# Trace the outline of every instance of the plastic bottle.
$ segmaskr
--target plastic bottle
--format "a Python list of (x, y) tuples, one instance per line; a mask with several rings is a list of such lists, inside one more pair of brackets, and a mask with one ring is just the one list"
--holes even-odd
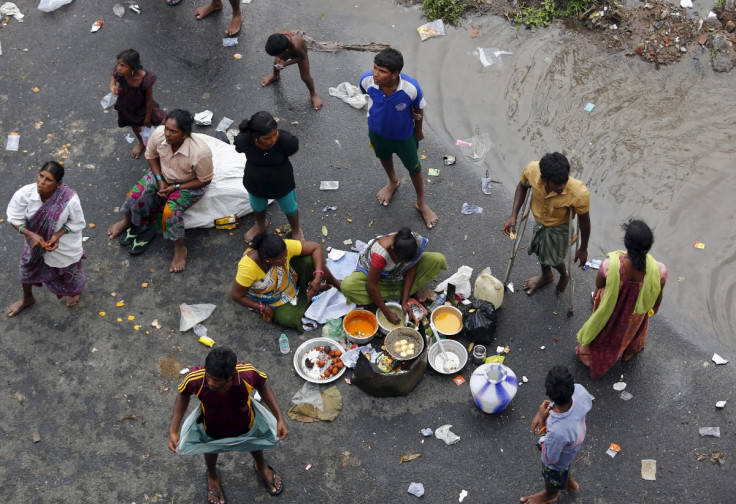
[(290, 351), (289, 341), (287, 336), (283, 333), (282, 333), (279, 338), (279, 347), (282, 354), (288, 354)]
[(444, 292), (440, 294), (439, 294), (436, 299), (432, 304), (429, 309), (430, 313), (435, 309), (441, 306), (445, 303), (446, 298), (446, 294)]

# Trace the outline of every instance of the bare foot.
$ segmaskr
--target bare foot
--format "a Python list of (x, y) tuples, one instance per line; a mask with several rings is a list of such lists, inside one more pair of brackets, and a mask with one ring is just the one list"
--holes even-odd
[(8, 316), (12, 317), (18, 314), (25, 308), (30, 306), (36, 302), (34, 296), (29, 298), (24, 298), (12, 304), (8, 308)]
[(280, 75), (276, 75), (272, 74), (272, 75), (267, 76), (262, 79), (262, 86), (265, 87), (279, 80), (280, 80)]
[(311, 97), (311, 100), (315, 111), (319, 110), (323, 107), (323, 103), (319, 96), (315, 95)]
[(553, 281), (554, 276), (546, 277), (542, 275), (539, 275), (526, 280), (524, 283), (523, 288), (526, 292), (529, 295), (533, 294), (536, 290), (549, 283)]
[(80, 299), (80, 295), (76, 295), (74, 296), (67, 296), (66, 307), (71, 307), (77, 305)]
[(230, 23), (228, 27), (225, 32), (225, 37), (233, 37), (239, 34), (241, 29), (242, 21), (242, 15), (239, 11), (238, 14), (234, 13)]
[(186, 268), (186, 259), (188, 251), (185, 245), (177, 245), (175, 242), (175, 246), (174, 257), (170, 267), (169, 272), (174, 273), (178, 273), (183, 272)]
[(221, 492), (221, 484), (219, 476), (219, 473), (216, 473), (214, 477), (208, 472), (208, 490), (207, 494), (209, 502), (213, 504), (223, 504), (226, 502), (224, 496), (224, 492)]
[(245, 234), (244, 237), (245, 243), (249, 244), (255, 236), (263, 232), (265, 232), (268, 226), (268, 221), (266, 220), (265, 225), (261, 226), (257, 221)]
[(130, 152), (131, 157), (135, 159), (139, 158), (144, 149), (144, 145), (143, 144), (139, 142)]
[(560, 492), (556, 492), (554, 496), (550, 497), (546, 490), (541, 491), (541, 492), (531, 495), (525, 497), (521, 497), (520, 501), (523, 503), (536, 504), (546, 504), (551, 503), (557, 501)]
[(305, 238), (303, 232), (301, 228), (298, 228), (295, 230), (292, 229), (291, 235), (291, 239), (296, 240), (303, 242), (305, 241)]
[(206, 17), (215, 12), (222, 10), (223, 6), (221, 0), (214, 0), (209, 4), (195, 10), (195, 17), (200, 20)]
[(392, 197), (396, 190), (400, 185), (400, 181), (398, 181), (394, 184), (393, 182), (389, 181), (386, 186), (385, 186), (378, 192), (376, 196), (379, 203), (384, 206), (388, 206)]
[(569, 281), (569, 273), (567, 273), (563, 276), (561, 276), (558, 282), (556, 289), (557, 293), (560, 294), (564, 293), (568, 285)]
[(107, 234), (109, 239), (115, 238), (122, 234), (130, 225), (125, 219), (111, 225), (108, 229)]
[(435, 212), (430, 209), (426, 203), (420, 207), (415, 202), (415, 208), (421, 213), (426, 225), (428, 229), (432, 229), (436, 225), (438, 221), (438, 217)]
[(579, 490), (579, 484), (571, 477), (573, 476), (568, 475), (568, 477), (566, 485), (566, 489), (575, 492)]

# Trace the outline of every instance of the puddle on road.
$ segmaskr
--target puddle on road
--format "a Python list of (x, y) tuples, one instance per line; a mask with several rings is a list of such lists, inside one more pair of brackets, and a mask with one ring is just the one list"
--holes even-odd
[[(661, 312), (684, 336), (705, 349), (717, 342), (736, 349), (736, 218), (731, 188), (736, 187), (734, 127), (736, 111), (731, 105), (736, 101), (736, 74), (712, 74), (708, 52), (693, 48), (679, 65), (655, 70), (653, 66), (621, 54), (609, 55), (597, 51), (584, 34), (558, 28), (537, 31), (517, 30), (501, 19), (490, 16), (467, 19), (458, 29), (447, 27), (448, 35), (419, 44), (415, 28), (423, 23), (418, 8), (388, 7), (383, 10), (372, 9), (370, 22), (355, 28), (356, 40), (387, 39), (405, 55), (405, 71), (420, 81), (428, 103), (425, 127), (444, 144), (454, 146), (456, 139), (471, 139), (474, 129), (489, 133), (494, 144), (483, 162), (476, 164), (479, 178), (488, 170), (511, 194), (524, 165), (550, 151), (563, 151), (571, 160), (574, 176), (583, 180), (591, 190), (593, 227), (589, 257), (602, 259), (607, 251), (623, 248), (623, 232), (619, 226), (631, 217), (643, 218), (655, 231), (653, 255), (668, 266), (669, 276)], [(514, 54), (502, 57), (502, 63), (483, 69), (476, 48), (494, 47)], [(481, 34), (471, 39), (471, 24), (478, 28)], [(692, 242), (705, 242), (705, 250), (694, 249)], [(590, 113), (583, 110), (588, 102), (596, 105)]]

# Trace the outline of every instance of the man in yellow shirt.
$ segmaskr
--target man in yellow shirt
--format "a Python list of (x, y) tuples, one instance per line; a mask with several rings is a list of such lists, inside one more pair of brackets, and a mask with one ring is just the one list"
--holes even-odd
[(507, 236), (516, 231), (517, 217), (529, 189), (531, 188), (531, 211), (536, 221), (528, 254), (537, 253), (541, 266), (542, 274), (526, 280), (523, 287), (528, 295), (554, 280), (553, 267), (561, 274), (556, 290), (560, 294), (564, 292), (569, 282), (569, 276), (565, 266), (565, 258), (569, 245), (570, 208), (578, 217), (580, 228), (580, 247), (575, 255), (574, 262), (578, 262), (581, 268), (587, 260), (587, 249), (590, 232), (590, 194), (587, 188), (581, 181), (569, 177), (569, 161), (562, 153), (547, 153), (540, 161), (533, 161), (526, 166), (521, 175), (521, 179), (516, 189), (511, 217), (503, 224), (502, 233)]

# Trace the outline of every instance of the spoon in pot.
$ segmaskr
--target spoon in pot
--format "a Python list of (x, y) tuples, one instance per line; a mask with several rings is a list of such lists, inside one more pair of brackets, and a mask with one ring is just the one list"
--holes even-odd
[(443, 369), (445, 373), (449, 373), (451, 371), (450, 366), (449, 360), (447, 356), (446, 352), (443, 346), (442, 341), (438, 334), (435, 331), (435, 338), (437, 342), (440, 351), (440, 355), (441, 355), (444, 361)]

